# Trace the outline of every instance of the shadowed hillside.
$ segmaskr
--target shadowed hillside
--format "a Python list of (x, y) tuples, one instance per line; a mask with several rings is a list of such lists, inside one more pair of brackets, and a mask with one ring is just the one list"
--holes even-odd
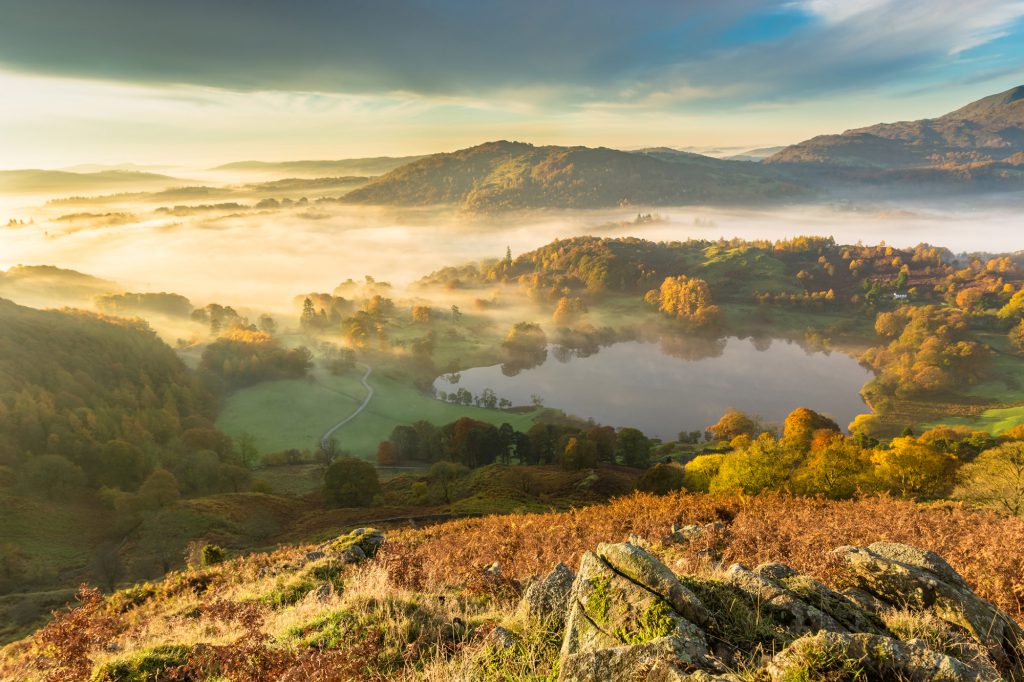
[(805, 195), (804, 189), (775, 172), (746, 163), (724, 161), (687, 153), (632, 153), (603, 148), (536, 146), (519, 142), (497, 141), (447, 154), (436, 154), (398, 168), (344, 197), (349, 203), (411, 205), (456, 204), (463, 209), (479, 211), (538, 208), (592, 208), (635, 205), (746, 204), (780, 200)]

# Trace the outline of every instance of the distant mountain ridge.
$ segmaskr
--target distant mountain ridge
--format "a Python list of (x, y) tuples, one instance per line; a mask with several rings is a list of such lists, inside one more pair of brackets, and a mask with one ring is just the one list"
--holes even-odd
[(164, 188), (184, 181), (174, 177), (155, 173), (120, 170), (109, 170), (86, 173), (54, 170), (23, 169), (0, 171), (0, 194), (62, 192), (74, 191), (78, 192), (111, 191), (135, 188)]
[(847, 131), (838, 135), (822, 135), (788, 147), (766, 159), (767, 164), (798, 164), (870, 169), (976, 168), (985, 164), (1004, 164), (1020, 166), (1020, 155), (1024, 150), (1024, 85), (983, 98), (945, 115), (930, 119), (879, 124)]
[(449, 153), (432, 155), (396, 169), (345, 195), (347, 203), (414, 206), (419, 205), (454, 204), (466, 210), (489, 211), (540, 208), (596, 208), (623, 206), (760, 203), (805, 195), (806, 189), (775, 171), (744, 162), (726, 161), (665, 148), (628, 152), (605, 148), (542, 146), (501, 140)]
[(362, 176), (383, 174), (408, 163), (414, 162), (424, 157), (418, 156), (388, 157), (387, 156), (333, 160), (303, 160), (276, 162), (254, 161), (244, 161), (229, 163), (210, 169), (216, 171), (251, 172), (273, 173), (281, 172), (306, 176)]

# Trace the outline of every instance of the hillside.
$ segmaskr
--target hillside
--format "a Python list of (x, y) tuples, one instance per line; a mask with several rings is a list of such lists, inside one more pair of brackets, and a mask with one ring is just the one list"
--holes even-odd
[(87, 485), (137, 486), (154, 465), (143, 449), (155, 453), (163, 446), (186, 450), (180, 441), (181, 423), (194, 416), (201, 419), (212, 407), (212, 398), (199, 384), (172, 350), (142, 323), (102, 317), (78, 311), (40, 311), (0, 300), (0, 451), (4, 464), (27, 476), (38, 456), (57, 457), (66, 466), (80, 466)]
[(643, 153), (633, 153), (604, 148), (536, 146), (519, 142), (495, 141), (455, 152), (432, 155), (394, 170), (343, 197), (348, 203), (415, 206), (419, 205), (453, 204), (470, 211), (490, 211), (537, 208), (593, 208), (634, 205), (743, 204), (773, 201), (802, 196), (806, 190), (776, 172), (740, 162), (730, 162), (672, 150)]
[(572, 512), (486, 517), (400, 531), (342, 530), (325, 542), (230, 558), (213, 545), (196, 554), (191, 568), (105, 596), (83, 589), (75, 610), (65, 611), (31, 637), (0, 650), (0, 674), (4, 679), (181, 680), (548, 680), (573, 681), (613, 679), (755, 681), (888, 679), (972, 682), (1018, 679), (1022, 669), (1019, 591), (1024, 559), (1024, 524), (1020, 520), (879, 498), (840, 502), (773, 496), (746, 498), (677, 494), (660, 497), (643, 494)]
[(179, 495), (235, 490), (248, 485), (248, 470), (238, 467), (231, 441), (211, 425), (216, 400), (172, 350), (143, 323), (103, 317), (79, 311), (35, 310), (0, 299), (0, 510), (0, 595), (63, 586), (87, 573), (87, 566), (104, 542), (120, 541), (140, 510), (174, 501)]
[(64, 269), (51, 266), (30, 266), (18, 265), (0, 272), (0, 297), (9, 299), (23, 305), (38, 307), (89, 306), (97, 296), (121, 292), (123, 288), (116, 283), (72, 270)]
[(108, 192), (147, 189), (156, 189), (184, 183), (179, 179), (165, 175), (147, 172), (112, 170), (84, 173), (50, 170), (29, 169), (0, 171), (0, 194), (20, 194), (78, 192)]
[(932, 119), (886, 123), (850, 130), (838, 135), (823, 135), (788, 147), (769, 157), (765, 162), (776, 166), (800, 164), (883, 170), (888, 169), (945, 169), (1001, 162), (1019, 166), (1019, 161), (1011, 158), (1024, 151), (1024, 85), (987, 97), (945, 115)]

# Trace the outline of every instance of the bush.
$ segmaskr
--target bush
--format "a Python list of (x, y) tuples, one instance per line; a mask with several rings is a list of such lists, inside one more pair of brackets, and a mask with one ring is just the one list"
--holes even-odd
[(708, 492), (712, 479), (718, 474), (724, 455), (720, 454), (697, 455), (684, 466), (684, 485), (690, 492)]
[(225, 560), (225, 550), (219, 546), (211, 544), (203, 545), (201, 552), (201, 562), (202, 566), (210, 566), (221, 563)]
[(379, 479), (375, 467), (366, 461), (350, 457), (344, 457), (332, 463), (325, 473), (323, 491), (324, 503), (334, 506), (349, 507), (370, 506), (380, 491)]
[(638, 489), (643, 491), (661, 495), (684, 488), (685, 472), (679, 464), (671, 464), (659, 463), (645, 472), (638, 483)]

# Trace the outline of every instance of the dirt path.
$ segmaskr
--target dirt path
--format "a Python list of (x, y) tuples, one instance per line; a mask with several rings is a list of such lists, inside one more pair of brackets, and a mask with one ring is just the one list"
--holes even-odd
[(374, 394), (374, 388), (368, 383), (368, 379), (372, 371), (372, 367), (366, 364), (366, 370), (360, 381), (367, 391), (366, 397), (356, 410), (340, 421), (335, 424), (324, 433), (320, 440), (321, 447), (326, 447), (326, 444), (336, 431), (357, 417), (368, 405)]

